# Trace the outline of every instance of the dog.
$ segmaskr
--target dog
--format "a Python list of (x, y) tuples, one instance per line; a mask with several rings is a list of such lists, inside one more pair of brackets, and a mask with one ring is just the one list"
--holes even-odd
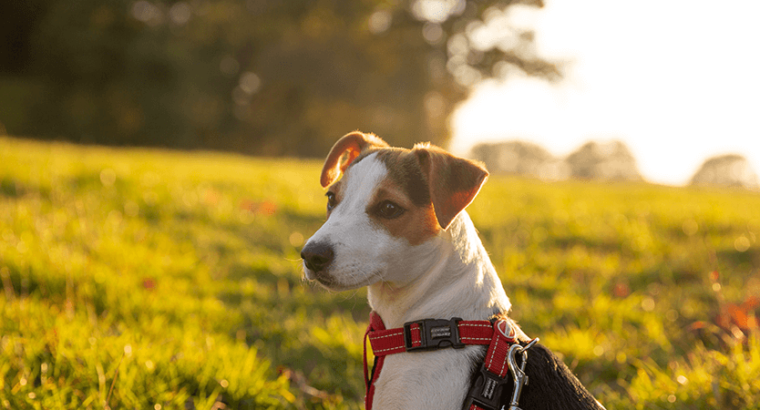
[[(425, 318), (480, 320), (502, 319), (516, 341), (524, 346), (530, 339), (507, 315), (511, 308), (510, 301), (471, 220), (465, 209), (475, 198), (488, 177), (488, 172), (479, 163), (455, 156), (431, 144), (417, 144), (412, 150), (392, 147), (377, 136), (356, 131), (343, 136), (334, 144), (325, 161), (320, 178), (321, 187), (327, 188), (327, 220), (305, 244), (301, 253), (306, 278), (336, 291), (367, 287), (369, 305), (387, 328), (400, 328), (406, 323)], [(375, 409), (461, 409), (486, 352), (485, 346), (469, 345), (463, 348), (386, 355), (382, 371), (372, 379), (374, 391), (366, 405)], [(530, 383), (521, 390), (520, 405), (527, 410), (549, 408), (603, 408), (559, 359), (540, 343), (532, 347), (524, 371)], [(513, 389), (505, 389), (503, 396), (514, 394)], [(506, 404), (511, 397), (501, 397)]]

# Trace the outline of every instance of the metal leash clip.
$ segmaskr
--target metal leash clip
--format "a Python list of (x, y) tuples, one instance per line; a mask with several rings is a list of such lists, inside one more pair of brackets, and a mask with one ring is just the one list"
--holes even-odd
[[(510, 404), (509, 410), (522, 410), (518, 405), (518, 404), (523, 386), (529, 384), (529, 377), (526, 375), (525, 370), (528, 356), (527, 352), (539, 339), (535, 338), (524, 347), (518, 344), (515, 344), (511, 346), (508, 352), (508, 358), (509, 368), (513, 378), (514, 384), (514, 389)], [(522, 355), (522, 362), (520, 366), (517, 365), (516, 356), (518, 353)], [(506, 406), (503, 406), (501, 410), (504, 410)]]

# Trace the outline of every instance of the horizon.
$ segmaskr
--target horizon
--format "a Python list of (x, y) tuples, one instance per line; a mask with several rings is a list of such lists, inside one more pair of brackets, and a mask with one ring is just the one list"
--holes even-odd
[(602, 0), (561, 1), (548, 0), (543, 9), (517, 8), (507, 16), (517, 28), (534, 28), (538, 56), (565, 63), (565, 77), (554, 84), (509, 70), (505, 78), (484, 81), (475, 86), (470, 98), (460, 105), (451, 118), (452, 139), (448, 149), (463, 156), (477, 143), (518, 140), (536, 143), (558, 157), (566, 156), (588, 141), (620, 140), (630, 149), (644, 178), (650, 182), (668, 185), (685, 185), (704, 162), (715, 155), (736, 154), (744, 156), (756, 174), (760, 169), (760, 122), (755, 119), (760, 111), (760, 80), (756, 74), (760, 61), (752, 51), (760, 30), (755, 21), (760, 14), (760, 4), (745, 0), (732, 1), (730, 6), (718, 7), (710, 4), (679, 1), (663, 3), (648, 0), (637, 4), (607, 3)]

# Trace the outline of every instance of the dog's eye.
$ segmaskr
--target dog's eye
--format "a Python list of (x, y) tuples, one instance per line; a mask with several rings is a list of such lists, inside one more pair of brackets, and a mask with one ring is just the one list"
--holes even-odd
[(377, 211), (378, 215), (384, 218), (389, 219), (393, 219), (400, 216), (405, 210), (398, 205), (390, 201), (386, 201), (381, 202), (378, 206)]
[(334, 193), (332, 192), (327, 192), (326, 197), (327, 195), (328, 201), (327, 206), (327, 210), (330, 211), (335, 207), (336, 203), (336, 197)]

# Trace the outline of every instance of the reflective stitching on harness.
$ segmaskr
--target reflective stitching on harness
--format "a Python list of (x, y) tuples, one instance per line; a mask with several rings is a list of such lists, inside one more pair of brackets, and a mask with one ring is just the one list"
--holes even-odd
[(505, 358), (501, 368), (499, 372), (499, 376), (501, 377), (503, 370), (504, 372), (504, 367), (506, 366), (508, 357), (508, 353), (506, 356), (505, 354)]
[(488, 341), (492, 340), (490, 339), (492, 338), (484, 338), (466, 337), (462, 337), (460, 338), (464, 341), (465, 339), (470, 340)]
[(491, 368), (491, 365), (496, 352), (496, 349), (493, 349), (490, 353), (490, 358), (489, 363), (487, 367), (487, 368)]
[(405, 349), (402, 345), (401, 347), (394, 347), (385, 349), (381, 349), (374, 352), (375, 353), (379, 353), (392, 350), (396, 350), (401, 349), (402, 352), (406, 350)]
[(422, 343), (422, 330), (420, 326), (419, 325), (415, 328), (410, 328), (410, 332), (411, 332), (410, 336), (414, 337), (414, 333), (412, 333), (416, 330), (419, 341), (415, 342), (416, 341), (412, 340), (412, 344), (414, 347), (415, 343), (420, 346)]
[(382, 336), (369, 336), (370, 340), (375, 340), (384, 338), (397, 336), (399, 335), (403, 335), (403, 332), (396, 332), (398, 333), (394, 333)]

